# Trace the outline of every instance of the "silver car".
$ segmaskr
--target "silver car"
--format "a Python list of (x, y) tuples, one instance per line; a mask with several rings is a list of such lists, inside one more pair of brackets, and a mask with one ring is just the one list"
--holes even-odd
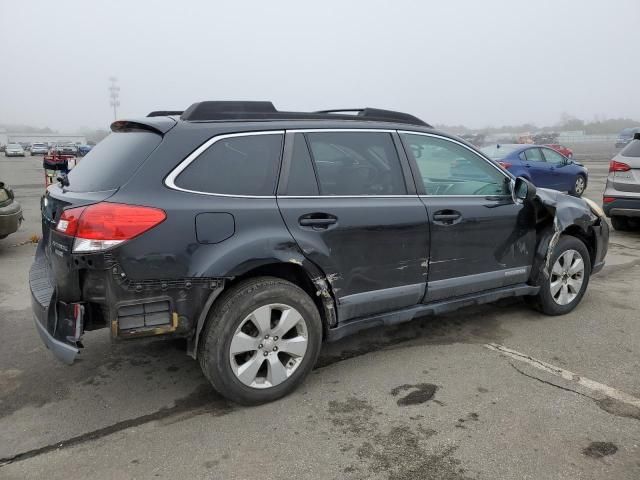
[(24, 157), (25, 155), (25, 151), (23, 147), (19, 144), (15, 143), (10, 143), (6, 146), (5, 151), (5, 155), (6, 157), (13, 156), (19, 156)]
[(611, 218), (612, 226), (617, 230), (628, 230), (636, 226), (640, 226), (640, 133), (635, 133), (633, 140), (611, 160), (603, 198), (603, 208), (607, 216)]
[(49, 149), (48, 148), (47, 144), (43, 143), (33, 143), (30, 151), (32, 156), (37, 155), (45, 155), (47, 154)]

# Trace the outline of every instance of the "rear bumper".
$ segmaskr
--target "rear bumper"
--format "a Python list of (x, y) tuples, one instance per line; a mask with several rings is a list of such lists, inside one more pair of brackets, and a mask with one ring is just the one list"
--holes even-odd
[(51, 335), (36, 316), (34, 316), (35, 326), (43, 342), (48, 349), (51, 350), (55, 357), (69, 365), (73, 363), (79, 351), (79, 349), (56, 339)]
[(617, 198), (612, 202), (603, 204), (603, 209), (607, 217), (617, 216), (640, 217), (640, 197), (636, 198)]
[(71, 333), (65, 322), (59, 322), (56, 309), (52, 306), (56, 305), (50, 267), (47, 262), (42, 244), (39, 244), (35, 258), (29, 273), (29, 281), (32, 307), (36, 329), (46, 347), (53, 353), (55, 357), (67, 364), (72, 364), (79, 351), (77, 345), (65, 339)]
[(20, 204), (14, 200), (11, 204), (6, 207), (0, 208), (0, 237), (4, 237), (17, 231), (23, 219), (22, 210)]

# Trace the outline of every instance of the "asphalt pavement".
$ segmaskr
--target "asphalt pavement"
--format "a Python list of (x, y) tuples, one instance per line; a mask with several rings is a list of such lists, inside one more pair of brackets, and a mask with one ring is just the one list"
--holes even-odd
[[(184, 343), (159, 338), (112, 344), (106, 329), (87, 333), (81, 360), (70, 367), (58, 363), (41, 343), (33, 326), (26, 275), (35, 250), (32, 237), (40, 234), (39, 203), (44, 181), (40, 157), (6, 158), (0, 155), (0, 178), (13, 186), (27, 219), (18, 233), (0, 241), (0, 432), (0, 479), (170, 478), (207, 479), (289, 478), (304, 479), (630, 479), (640, 479), (640, 409), (634, 401), (640, 402), (640, 232), (612, 233), (606, 268), (591, 280), (588, 292), (576, 310), (564, 317), (545, 317), (517, 300), (467, 309), (439, 317), (426, 317), (401, 326), (366, 332), (324, 347), (317, 368), (296, 393), (271, 404), (250, 408), (229, 404), (210, 388), (196, 362), (186, 356)], [(591, 172), (587, 195), (599, 203), (607, 170), (606, 158), (588, 158), (588, 152), (580, 156)]]

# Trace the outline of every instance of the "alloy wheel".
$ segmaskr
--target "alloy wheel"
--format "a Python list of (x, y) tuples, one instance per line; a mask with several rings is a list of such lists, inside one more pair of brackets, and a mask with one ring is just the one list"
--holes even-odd
[(571, 249), (562, 253), (557, 259), (552, 268), (550, 279), (550, 289), (551, 295), (555, 302), (560, 305), (566, 305), (570, 303), (577, 297), (581, 290), (584, 280), (585, 267), (583, 258), (578, 251)]
[(297, 310), (290, 306), (282, 304), (269, 304), (260, 307), (251, 312), (240, 324), (233, 336), (229, 350), (229, 357), (232, 370), (235, 375), (243, 384), (253, 388), (263, 389), (276, 386), (287, 380), (301, 364), (307, 350), (308, 342), (308, 332), (305, 320)]
[(578, 176), (576, 180), (575, 187), (575, 193), (579, 196), (584, 192), (585, 188), (585, 180), (582, 176)]

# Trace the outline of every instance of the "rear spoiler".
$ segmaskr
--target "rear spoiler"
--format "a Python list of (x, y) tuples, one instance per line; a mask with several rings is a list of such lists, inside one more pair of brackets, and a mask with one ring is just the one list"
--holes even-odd
[(176, 125), (177, 121), (170, 117), (162, 116), (160, 117), (148, 117), (140, 119), (133, 119), (117, 120), (111, 124), (111, 128), (112, 132), (147, 131), (163, 135)]

